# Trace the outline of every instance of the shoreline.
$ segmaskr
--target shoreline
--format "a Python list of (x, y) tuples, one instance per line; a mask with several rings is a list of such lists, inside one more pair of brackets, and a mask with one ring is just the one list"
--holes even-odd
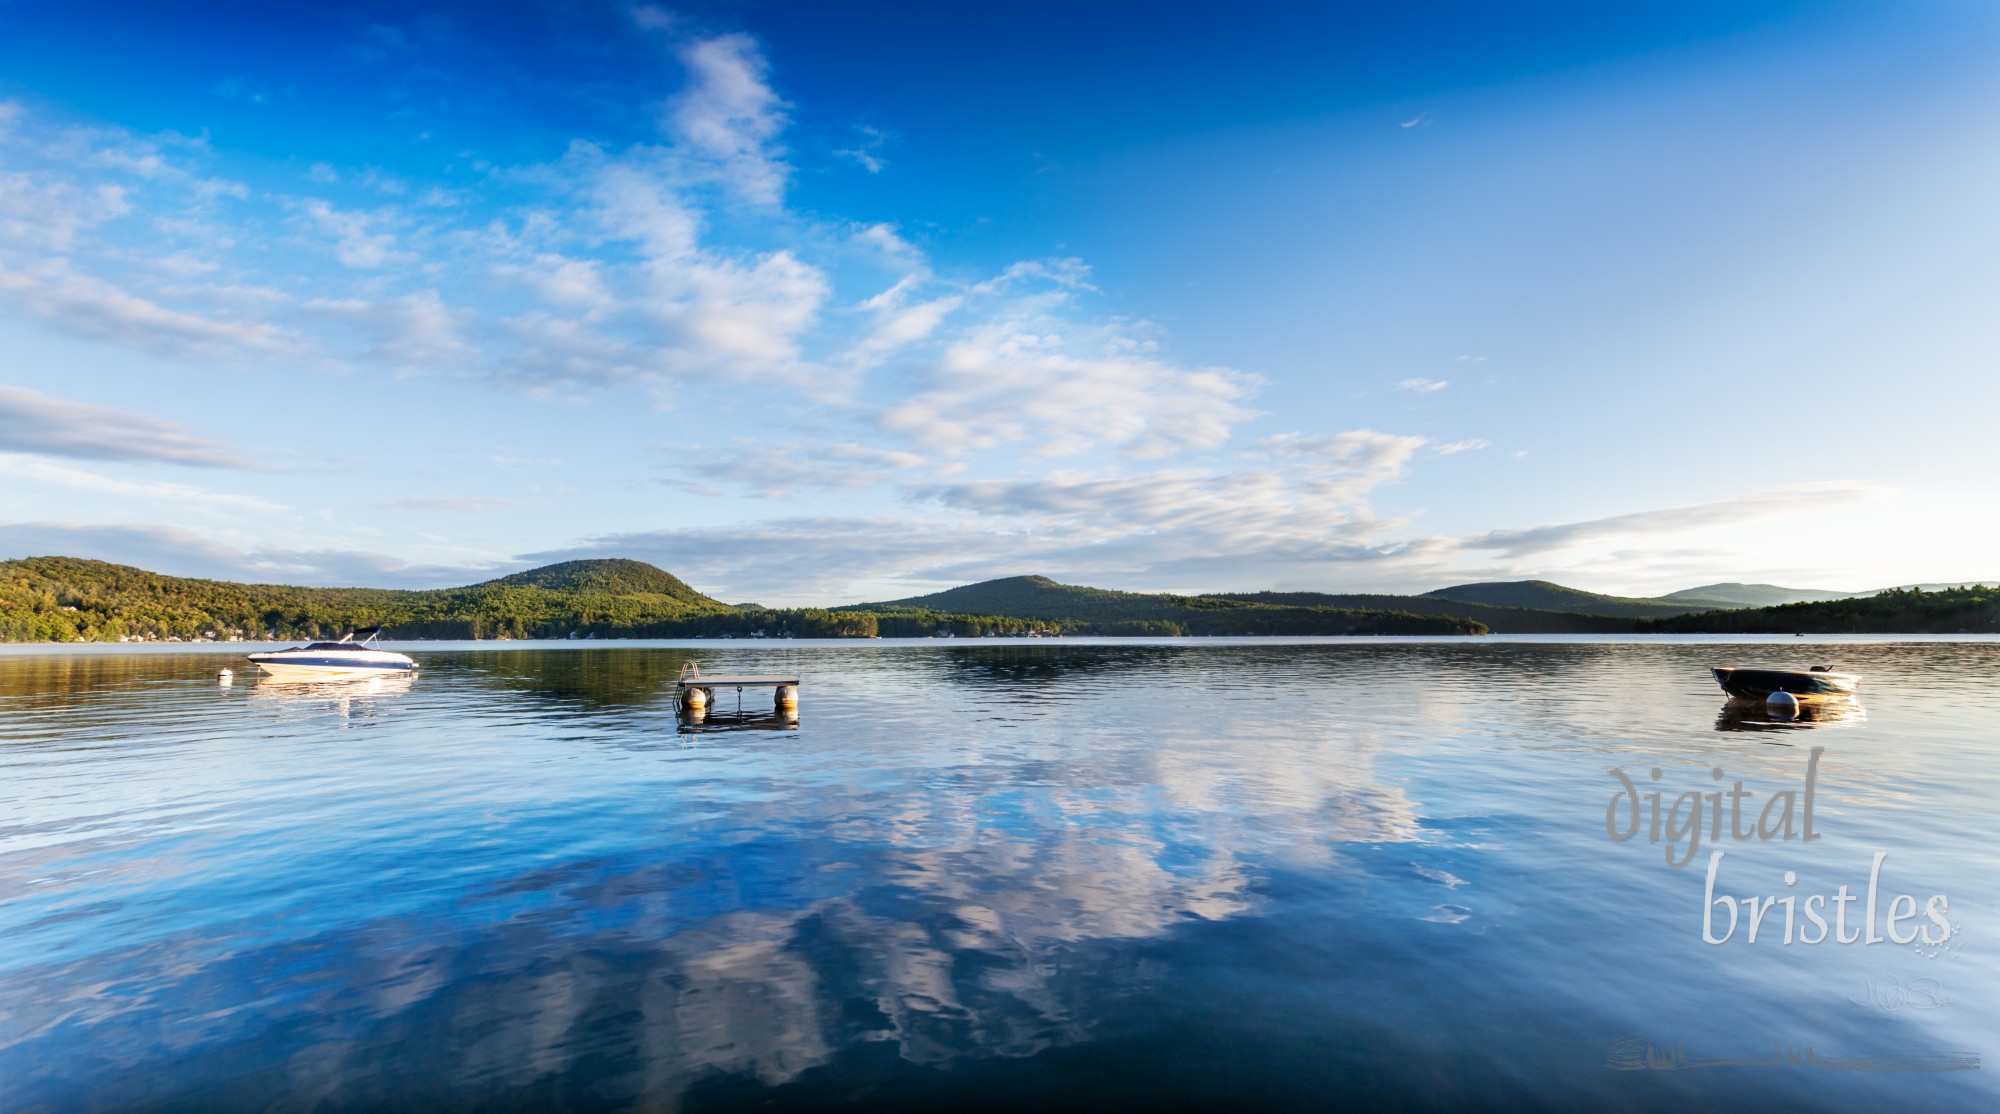
[[(1288, 636), (1080, 636), (923, 638), (638, 639), (542, 640), (529, 639), (384, 641), (380, 645), (408, 652), (449, 651), (664, 649), (730, 651), (878, 647), (919, 648), (1071, 646), (1118, 647), (1449, 645), (1458, 646), (1579, 644), (1584, 645), (1867, 645), (1901, 643), (2000, 643), (2000, 633), (1937, 634), (1915, 633), (1826, 634), (1684, 633)], [(262, 648), (295, 645), (296, 641), (129, 643), (86, 642), (51, 643), (0, 642), (0, 657), (138, 654), (244, 655)]]

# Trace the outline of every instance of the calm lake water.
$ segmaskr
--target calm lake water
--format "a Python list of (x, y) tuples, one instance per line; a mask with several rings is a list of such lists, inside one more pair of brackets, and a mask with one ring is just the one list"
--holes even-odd
[[(76, 1110), (1393, 1109), (1783, 1110), (1992, 1109), (1996, 1104), (2000, 641), (1365, 640), (415, 645), (421, 676), (344, 685), (274, 684), (221, 652), (5, 652), (0, 666), (0, 1111)], [(1866, 674), (1860, 704), (1796, 726), (1726, 713), (1708, 665), (1822, 663)], [(1717, 945), (1702, 939), (1710, 851), (1718, 896), (1793, 899), (1802, 938), (1806, 895), (1866, 894), (1878, 852), (1876, 933), (1918, 934), (1910, 943), (1784, 943), (1784, 905)], [(707, 723), (679, 722), (671, 682), (690, 657), (707, 670), (801, 673), (800, 721), (773, 718), (768, 692), (722, 696)], [(1664, 801), (1746, 785), (1745, 816), (1702, 819), (1695, 853), (1606, 808), (1624, 792), (1613, 767)], [(1814, 841), (1755, 838), (1757, 812), (1786, 788), (1800, 808), (1814, 747)]]

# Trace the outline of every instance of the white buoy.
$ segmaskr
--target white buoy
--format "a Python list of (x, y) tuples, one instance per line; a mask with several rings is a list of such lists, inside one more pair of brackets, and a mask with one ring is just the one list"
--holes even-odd
[(705, 711), (708, 701), (707, 695), (704, 689), (697, 687), (691, 687), (684, 690), (683, 695), (683, 700), (689, 711)]
[(231, 670), (225, 668), (220, 670), (217, 675), (219, 684), (224, 686), (232, 684), (233, 674)]
[(779, 708), (796, 707), (798, 698), (796, 686), (787, 685), (776, 686), (775, 693), (775, 703)]
[(1765, 703), (1767, 713), (1771, 718), (1781, 720), (1791, 720), (1797, 717), (1799, 710), (1799, 703), (1796, 697), (1788, 692), (1778, 691), (1767, 696)]

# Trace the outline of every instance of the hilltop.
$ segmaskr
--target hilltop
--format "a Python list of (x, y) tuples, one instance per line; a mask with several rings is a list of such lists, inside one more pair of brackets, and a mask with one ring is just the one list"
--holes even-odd
[(471, 587), (475, 589), (507, 587), (532, 587), (550, 591), (599, 593), (620, 596), (655, 595), (679, 601), (693, 607), (721, 606), (719, 602), (697, 592), (678, 578), (650, 564), (630, 559), (596, 559), (568, 561), (509, 575)]
[(1728, 582), (1701, 586), (1662, 595), (1659, 600), (1729, 607), (1768, 607), (1800, 602), (1816, 602), (1855, 597), (1868, 593), (1786, 588), (1777, 585)]

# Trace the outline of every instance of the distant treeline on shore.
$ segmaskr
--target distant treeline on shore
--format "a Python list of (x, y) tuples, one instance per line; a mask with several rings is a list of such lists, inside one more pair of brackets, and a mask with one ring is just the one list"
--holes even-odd
[(1890, 589), (1868, 596), (1642, 620), (1636, 626), (1643, 633), (1775, 633), (1782, 634), (1873, 633), (2000, 634), (2000, 589), (1976, 585), (1936, 590)]
[(0, 642), (308, 640), (379, 625), (390, 639), (453, 639), (781, 637), (828, 638), (987, 636), (1475, 635), (1489, 633), (1942, 633), (2000, 631), (2000, 590), (1976, 586), (1929, 591), (1911, 589), (1785, 605), (1674, 613), (1675, 608), (1706, 608), (1713, 602), (1607, 597), (1537, 581), (1466, 585), (1417, 596), (1266, 592), (1200, 596), (1124, 592), (1063, 584), (1038, 576), (1010, 577), (908, 599), (827, 609), (730, 605), (704, 595), (663, 570), (635, 560), (571, 561), (460, 588), (425, 590), (290, 587), (173, 577), (91, 559), (40, 557), (0, 562)]

